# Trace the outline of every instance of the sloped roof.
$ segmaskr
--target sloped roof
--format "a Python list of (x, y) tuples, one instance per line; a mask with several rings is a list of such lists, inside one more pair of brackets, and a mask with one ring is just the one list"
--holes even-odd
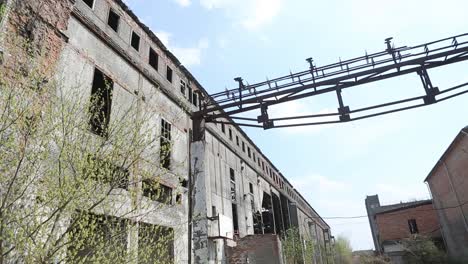
[(374, 209), (375, 213), (376, 214), (387, 213), (395, 211), (407, 209), (412, 208), (419, 206), (428, 204), (432, 204), (432, 199), (427, 199), (429, 200), (423, 200), (411, 202), (388, 205), (381, 206)]

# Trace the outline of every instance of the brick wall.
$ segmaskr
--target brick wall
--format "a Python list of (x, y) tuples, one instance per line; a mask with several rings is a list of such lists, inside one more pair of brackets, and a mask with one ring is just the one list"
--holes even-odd
[(431, 172), (426, 180), (429, 184), (435, 207), (442, 209), (437, 211), (440, 221), (445, 243), (450, 256), (456, 259), (468, 260), (468, 227), (467, 223), (468, 215), (468, 143), (467, 127), (460, 132)]
[(247, 236), (237, 241), (237, 247), (227, 247), (226, 251), (229, 264), (254, 264), (282, 264), (281, 253), (281, 249), (280, 242), (278, 236), (271, 234), (266, 235), (255, 235)]
[(439, 227), (439, 223), (436, 212), (433, 209), (432, 204), (426, 204), (411, 208), (398, 210), (396, 211), (385, 213), (376, 214), (376, 222), (379, 230), (380, 238), (380, 242), (391, 240), (397, 240), (409, 237), (411, 234), (409, 229), (408, 220), (412, 218), (416, 220), (418, 230), (420, 234), (424, 234), (436, 236), (440, 234), (438, 231)]

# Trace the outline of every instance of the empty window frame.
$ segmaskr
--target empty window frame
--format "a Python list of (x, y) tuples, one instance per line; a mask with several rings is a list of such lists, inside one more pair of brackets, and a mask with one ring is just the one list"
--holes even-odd
[(161, 119), (161, 126), (160, 147), (160, 163), (163, 168), (170, 169), (171, 157), (171, 150), (172, 146), (171, 135), (171, 124), (166, 121), (167, 120)]
[(106, 137), (110, 118), (112, 99), (113, 81), (102, 73), (99, 69), (95, 69), (93, 81), (92, 86), (90, 104), (89, 108), (90, 116), (90, 130), (94, 133), (103, 137)]
[(253, 156), (253, 161), (256, 162), (256, 155), (254, 151)]
[(221, 123), (221, 129), (224, 134), (225, 132), (225, 124), (223, 123)]
[(181, 94), (185, 97), (186, 93), (186, 85), (185, 81), (181, 80), (180, 81), (180, 90)]
[(232, 142), (233, 138), (232, 129), (230, 128), (228, 130), (229, 138)]
[(249, 191), (252, 195), (254, 193), (253, 188), (253, 184), (251, 183), (249, 183)]
[(194, 106), (198, 106), (198, 95), (196, 91), (194, 91), (193, 94), (192, 103)]
[(419, 233), (416, 221), (415, 219), (410, 219), (408, 220), (409, 230), (411, 234), (415, 234)]
[(135, 50), (139, 51), (140, 45), (140, 37), (137, 33), (133, 32), (132, 31), (131, 45)]
[(247, 148), (248, 152), (248, 157), (251, 158), (251, 152), (250, 147)]
[(151, 200), (170, 205), (172, 204), (172, 188), (168, 186), (159, 183), (151, 179), (147, 179), (142, 181), (142, 185), (143, 195), (151, 199)]
[(240, 143), (239, 142), (239, 138), (236, 134), (236, 143), (238, 147)]
[(159, 56), (158, 55), (155, 50), (150, 47), (149, 52), (149, 65), (154, 69), (157, 71), (158, 71)]
[(237, 201), (236, 196), (236, 190), (235, 175), (234, 171), (231, 167), (230, 169), (230, 173), (231, 189), (231, 199), (234, 204)]
[(94, 0), (83, 0), (83, 2), (91, 8), (93, 8), (94, 2)]
[(161, 226), (144, 223), (140, 222), (138, 230), (138, 264), (161, 263), (174, 263), (174, 231), (172, 228)]
[(193, 91), (191, 87), (188, 87), (187, 91), (188, 89), (188, 101), (191, 103), (193, 99)]
[(116, 32), (118, 32), (118, 30), (120, 22), (120, 17), (114, 10), (110, 9), (109, 11), (108, 20), (107, 22), (110, 27)]
[(245, 152), (245, 144), (246, 143), (242, 142), (242, 151)]
[(173, 70), (168, 66), (167, 65), (166, 74), (166, 79), (170, 82), (172, 83), (173, 77)]

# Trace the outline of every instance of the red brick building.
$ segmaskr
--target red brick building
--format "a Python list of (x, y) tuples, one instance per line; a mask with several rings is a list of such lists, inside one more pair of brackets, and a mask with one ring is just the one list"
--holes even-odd
[(449, 256), (457, 260), (464, 260), (468, 262), (468, 165), (468, 127), (464, 127), (456, 137), (428, 175), (425, 181), (428, 183), (433, 198), (434, 206), (437, 210), (437, 212), (441, 226), (441, 230)]
[(392, 258), (393, 263), (403, 263), (403, 249), (399, 243), (403, 239), (408, 238), (413, 234), (421, 234), (433, 237), (436, 240), (440, 240), (440, 227), (437, 214), (433, 207), (431, 200), (426, 200), (403, 203), (381, 206), (377, 195), (366, 197), (366, 205), (370, 224), (376, 250), (378, 253), (385, 254)]

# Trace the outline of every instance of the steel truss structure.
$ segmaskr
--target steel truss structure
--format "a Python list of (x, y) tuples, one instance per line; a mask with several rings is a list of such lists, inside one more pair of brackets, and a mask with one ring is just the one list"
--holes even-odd
[[(462, 61), (468, 60), (468, 33), (463, 34), (411, 47), (402, 47), (396, 48), (391, 44), (392, 38), (385, 39), (386, 50), (347, 60), (320, 67), (315, 66), (312, 57), (306, 60), (309, 64), (309, 69), (277, 78), (254, 84), (246, 85), (241, 77), (233, 79), (238, 82), (238, 88), (213, 94), (200, 105), (200, 111), (195, 113), (195, 118), (203, 118), (206, 122), (223, 123), (230, 123), (241, 119), (236, 124), (242, 126), (261, 127), (265, 129), (296, 126), (328, 124), (353, 121), (429, 105), (439, 102), (467, 93), (468, 82), (443, 90), (433, 86), (427, 70)], [(420, 77), (425, 92), (419, 96), (356, 109), (352, 109), (345, 105), (342, 95), (343, 89), (391, 78), (416, 72)], [(336, 112), (277, 118), (270, 118), (268, 112), (270, 106), (327, 93), (335, 93), (338, 105)], [(240, 117), (235, 115), (251, 110), (260, 109), (260, 115), (256, 118)], [(275, 125), (275, 122), (289, 121), (294, 120), (298, 123)], [(322, 119), (335, 116), (336, 120), (328, 121)]]

